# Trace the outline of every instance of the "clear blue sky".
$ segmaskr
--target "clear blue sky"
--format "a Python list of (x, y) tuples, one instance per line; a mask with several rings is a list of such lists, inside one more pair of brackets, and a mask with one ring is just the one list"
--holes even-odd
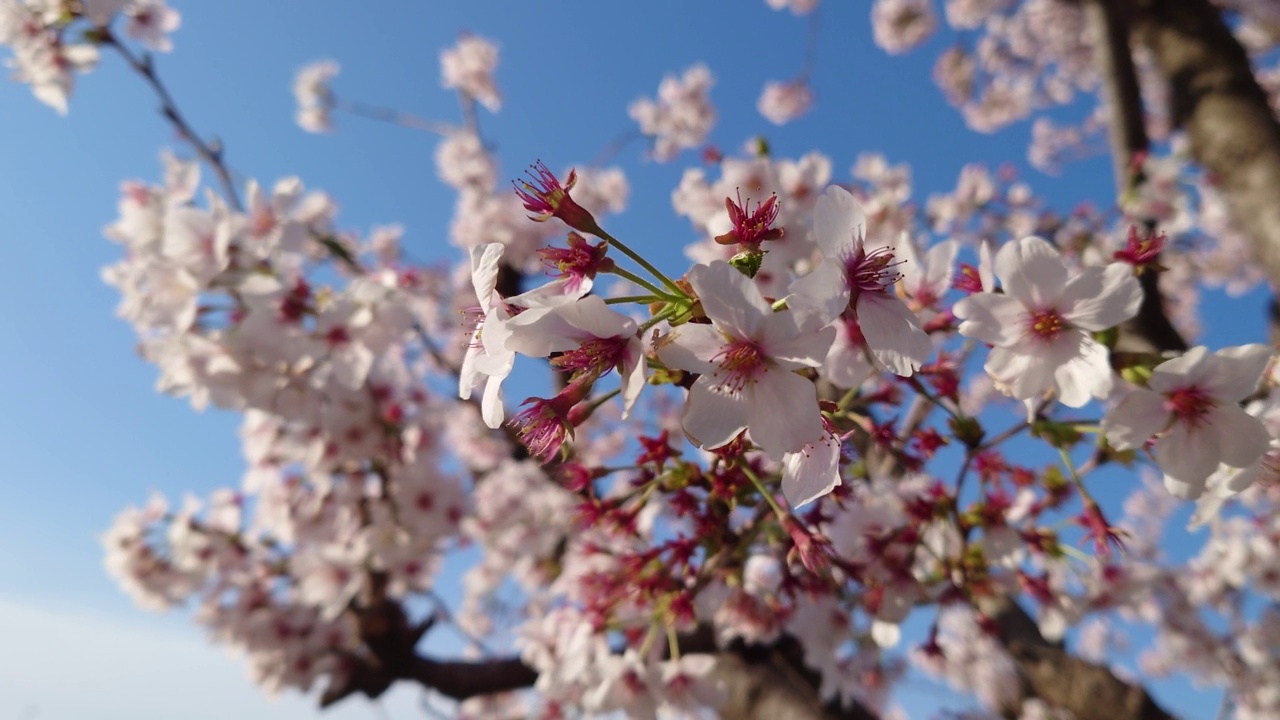
[[(753, 134), (767, 133), (776, 154), (790, 158), (818, 148), (833, 157), (836, 178), (844, 181), (858, 152), (875, 150), (912, 165), (917, 200), (950, 188), (967, 161), (1014, 162), (1039, 191), (1067, 209), (1083, 198), (1105, 203), (1113, 188), (1106, 159), (1079, 163), (1055, 179), (1028, 170), (1023, 160), (1029, 130), (1024, 124), (992, 137), (971, 134), (931, 84), (932, 50), (892, 59), (871, 44), (867, 2), (826, 2), (814, 80), (819, 104), (815, 113), (779, 130), (760, 117), (754, 107), (764, 81), (793, 77), (802, 65), (806, 20), (770, 10), (759, 0), (733, 4), (681, 2), (429, 2), (321, 3), (298, 0), (174, 2), (184, 15), (172, 55), (159, 57), (158, 68), (198, 131), (223, 138), (231, 166), (266, 183), (293, 173), (339, 200), (342, 226), (361, 228), (394, 220), (407, 226), (407, 247), (418, 258), (452, 257), (446, 233), (454, 198), (434, 176), (434, 137), (341, 116), (334, 136), (310, 136), (294, 127), (290, 83), (298, 66), (327, 57), (343, 64), (337, 87), (344, 96), (448, 121), (457, 118), (456, 99), (439, 87), (438, 52), (465, 29), (497, 40), (501, 48), (502, 113), (481, 113), (483, 132), (496, 143), (507, 176), (539, 157), (554, 169), (587, 161), (619, 133), (632, 128), (626, 105), (641, 95), (653, 95), (663, 75), (704, 60), (718, 78), (712, 96), (721, 116), (711, 141), (733, 153)], [(135, 357), (133, 332), (112, 314), (118, 297), (99, 280), (99, 270), (118, 256), (118, 248), (101, 237), (101, 227), (114, 220), (120, 180), (159, 177), (158, 151), (175, 141), (147, 89), (109, 55), (98, 70), (80, 79), (66, 119), (35, 101), (25, 86), (0, 82), (5, 121), (0, 142), (0, 213), (5, 282), (0, 283), (0, 458), (0, 631), (6, 639), (0, 657), (0, 717), (79, 718), (93, 706), (93, 717), (305, 717), (305, 701), (271, 707), (259, 701), (235, 662), (204, 646), (182, 616), (149, 616), (134, 610), (105, 577), (96, 538), (118, 510), (157, 489), (173, 498), (238, 484), (242, 467), (234, 415), (193, 413), (187, 404), (154, 393), (155, 370)], [(617, 235), (677, 254), (691, 230), (670, 208), (670, 193), (693, 154), (665, 166), (642, 161), (639, 144), (619, 156), (633, 188), (628, 212), (611, 225)], [(1209, 324), (1208, 342), (1221, 345), (1261, 337), (1263, 299), (1252, 295), (1228, 323)], [(1212, 714), (1213, 702), (1192, 699), (1165, 684), (1165, 696), (1193, 716)], [(83, 676), (113, 665), (120, 678), (75, 690)], [(59, 692), (95, 695), (89, 707), (53, 698)], [(413, 717), (412, 700), (402, 695), (392, 717)], [(940, 696), (922, 689), (915, 711), (935, 706)], [(352, 704), (342, 716), (375, 717), (371, 708)], [(207, 685), (179, 680), (211, 672)]]

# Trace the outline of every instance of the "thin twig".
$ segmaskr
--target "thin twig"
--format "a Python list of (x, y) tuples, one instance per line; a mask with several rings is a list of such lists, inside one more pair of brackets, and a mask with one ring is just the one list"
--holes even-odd
[(207, 142), (193, 129), (182, 114), (172, 96), (157, 74), (150, 54), (136, 55), (115, 37), (108, 28), (101, 28), (101, 44), (114, 48), (130, 67), (141, 76), (154, 91), (161, 103), (161, 113), (170, 123), (184, 140), (188, 142), (203, 162), (210, 166), (218, 178), (229, 205), (236, 211), (244, 210), (230, 172), (224, 161), (222, 145)]

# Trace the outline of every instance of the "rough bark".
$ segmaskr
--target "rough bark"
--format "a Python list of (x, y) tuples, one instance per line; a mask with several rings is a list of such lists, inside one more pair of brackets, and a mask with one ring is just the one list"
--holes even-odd
[(1019, 604), (1009, 599), (996, 599), (981, 610), (994, 621), (998, 637), (1015, 662), (1020, 677), (1023, 696), (1039, 698), (1051, 705), (1069, 710), (1077, 718), (1106, 718), (1110, 720), (1175, 720), (1175, 716), (1162, 709), (1141, 686), (1131, 684), (1119, 678), (1108, 668), (1071, 655), (1061, 644), (1052, 642), (1043, 637), (1034, 621)]
[(1193, 158), (1211, 174), (1224, 193), (1237, 226), (1251, 239), (1255, 256), (1274, 285), (1280, 285), (1280, 126), (1255, 78), (1246, 52), (1234, 37), (1218, 10), (1207, 0), (1131, 0), (1134, 33), (1151, 51), (1159, 70), (1169, 83), (1172, 123), (1187, 133)]

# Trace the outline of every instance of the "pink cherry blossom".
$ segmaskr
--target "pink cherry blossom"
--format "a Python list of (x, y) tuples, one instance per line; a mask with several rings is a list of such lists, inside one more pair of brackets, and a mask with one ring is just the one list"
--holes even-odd
[(1261, 421), (1238, 406), (1255, 389), (1270, 359), (1272, 350), (1265, 346), (1256, 344), (1225, 348), (1212, 354), (1203, 346), (1194, 347), (1181, 356), (1155, 366), (1146, 388), (1138, 388), (1126, 396), (1103, 420), (1102, 427), (1110, 443), (1119, 450), (1139, 449), (1153, 436), (1159, 435), (1152, 449), (1156, 461), (1165, 476), (1166, 488), (1179, 497), (1196, 498), (1203, 493), (1206, 481), (1220, 464), (1235, 468), (1247, 468), (1269, 450), (1271, 438)]
[(470, 96), (491, 112), (497, 112), (501, 107), (501, 98), (493, 77), (498, 61), (498, 49), (492, 42), (474, 35), (463, 35), (453, 47), (440, 53), (442, 83), (445, 88), (456, 89)]
[(331, 110), (335, 99), (329, 85), (339, 72), (339, 65), (330, 59), (311, 63), (299, 70), (295, 77), (293, 91), (298, 107), (296, 118), (297, 124), (306, 131), (316, 133), (332, 131)]
[(643, 134), (654, 138), (652, 157), (661, 162), (673, 159), (681, 150), (698, 147), (705, 139), (716, 119), (716, 113), (709, 100), (708, 94), (715, 81), (706, 65), (699, 64), (686, 69), (682, 76), (667, 75), (660, 84), (656, 101), (645, 98), (635, 101), (629, 108), (629, 116), (638, 123)]
[(835, 334), (829, 327), (817, 330), (798, 322), (793, 312), (774, 312), (749, 279), (723, 260), (696, 267), (688, 273), (690, 282), (698, 294), (711, 325), (688, 323), (675, 328), (655, 342), (659, 356), (669, 367), (700, 373), (690, 391), (682, 418), (685, 431), (700, 446), (711, 449), (727, 444), (746, 428), (753, 441), (772, 455), (801, 451), (807, 444), (820, 442), (824, 431), (813, 384), (792, 371), (819, 365)]
[(805, 79), (801, 78), (790, 81), (772, 81), (767, 83), (757, 103), (757, 109), (763, 116), (775, 125), (784, 125), (806, 114), (812, 107), (814, 99), (812, 90)]
[(1003, 295), (989, 291), (972, 295), (957, 303), (952, 312), (963, 321), (958, 331), (992, 345), (985, 367), (1002, 391), (1019, 400), (1032, 400), (1054, 390), (1064, 405), (1081, 408), (1092, 397), (1107, 398), (1113, 384), (1107, 349), (1092, 338), (1091, 333), (1112, 327), (1136, 314), (1142, 291), (1127, 264), (1085, 268), (1072, 279), (1058, 252), (1044, 239), (1032, 236), (1004, 245), (995, 258), (995, 274), (1004, 289)]

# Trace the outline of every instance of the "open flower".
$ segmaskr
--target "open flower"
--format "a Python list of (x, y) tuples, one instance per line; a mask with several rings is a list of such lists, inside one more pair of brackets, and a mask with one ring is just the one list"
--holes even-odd
[(1271, 439), (1261, 420), (1242, 409), (1238, 404), (1255, 389), (1270, 358), (1271, 350), (1262, 344), (1225, 348), (1211, 355), (1204, 346), (1196, 346), (1180, 357), (1156, 365), (1146, 388), (1138, 388), (1123, 399), (1102, 421), (1102, 428), (1112, 446), (1121, 450), (1137, 449), (1158, 433), (1153, 452), (1170, 493), (1186, 498), (1197, 498), (1203, 493), (1207, 479), (1222, 464), (1234, 468), (1248, 468), (1268, 451)]
[(843, 315), (854, 321), (876, 360), (898, 376), (911, 376), (932, 353), (933, 347), (915, 315), (890, 289), (900, 278), (893, 249), (885, 245), (865, 245), (865, 214), (856, 199), (845, 189), (833, 185), (816, 201), (812, 231), (825, 259), (814, 271), (792, 283), (790, 290), (794, 294), (789, 303), (801, 308), (814, 310), (828, 322)]
[(1068, 281), (1068, 271), (1058, 252), (1045, 240), (1032, 236), (1002, 246), (995, 260), (995, 273), (1005, 293), (979, 292), (957, 302), (952, 311), (962, 321), (959, 332), (992, 345), (985, 368), (1001, 390), (1020, 400), (1033, 400), (1054, 389), (1063, 405), (1081, 408), (1091, 397), (1104, 398), (1112, 391), (1112, 376), (1107, 349), (1091, 337), (1092, 332), (1108, 329), (1136, 315), (1143, 293), (1129, 266), (1122, 264), (1087, 268)]
[(504, 246), (498, 242), (471, 248), (472, 283), (479, 302), (476, 324), (459, 372), (459, 396), (465, 400), (470, 399), (473, 390), (479, 383), (484, 382), (484, 392), (481, 404), (482, 417), (487, 426), (495, 429), (501, 426), (504, 416), (504, 410), (501, 383), (510, 373), (514, 364), (514, 352), (506, 349), (505, 342), (510, 332), (505, 326), (511, 315), (496, 288), (499, 263)]
[(825, 433), (813, 383), (793, 371), (820, 365), (835, 334), (831, 327), (817, 329), (811, 324), (801, 324), (793, 312), (774, 312), (750, 279), (722, 260), (692, 268), (688, 278), (712, 324), (682, 324), (656, 341), (659, 356), (667, 366), (701, 374), (691, 388), (682, 418), (685, 431), (699, 446), (713, 450), (730, 442), (744, 429), (750, 430), (751, 439), (773, 457), (802, 450), (806, 445), (820, 443)]

